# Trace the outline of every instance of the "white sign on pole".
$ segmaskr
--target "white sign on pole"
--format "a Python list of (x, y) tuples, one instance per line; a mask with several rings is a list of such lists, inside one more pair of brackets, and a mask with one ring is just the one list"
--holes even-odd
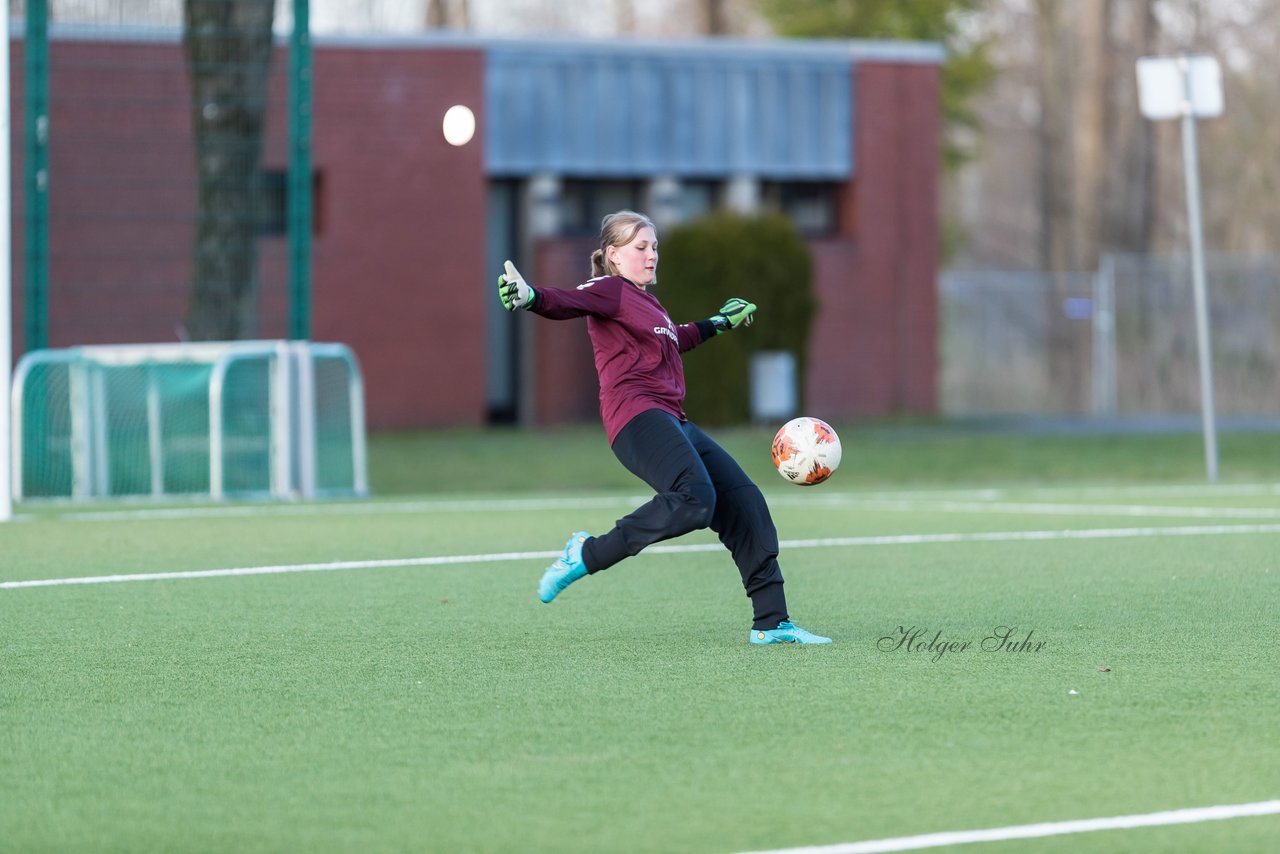
[(1199, 118), (1220, 116), (1224, 109), (1220, 66), (1213, 56), (1196, 55), (1183, 57), (1144, 57), (1137, 60), (1137, 69), (1141, 112), (1147, 119), (1158, 120), (1181, 118), (1188, 107), (1192, 116)]

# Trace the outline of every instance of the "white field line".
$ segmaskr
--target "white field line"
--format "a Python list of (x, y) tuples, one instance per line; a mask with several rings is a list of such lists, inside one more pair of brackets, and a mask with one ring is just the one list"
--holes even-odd
[(321, 563), (290, 564), (204, 570), (125, 574), (54, 579), (0, 582), (0, 589), (145, 581), (264, 575), (423, 566), (432, 566), (473, 563), (492, 563), (553, 558), (559, 556), (561, 552), (539, 551), (388, 559), (340, 561)]
[[(397, 501), (330, 502), (271, 505), (202, 506), (169, 508), (140, 508), (99, 511), (52, 512), (48, 517), (59, 521), (110, 522), (140, 520), (178, 520), (272, 516), (293, 517), (341, 515), (420, 514), (523, 510), (590, 509), (604, 506), (633, 507), (646, 501), (648, 497), (597, 496), (556, 498), (431, 500)], [(43, 514), (23, 514), (14, 517), (26, 521), (44, 518)]]
[(1280, 495), (1280, 484), (1251, 484), (1247, 483), (1219, 484), (1168, 484), (1160, 485), (1035, 487), (1022, 490), (1014, 489), (1002, 490), (1001, 493), (1016, 492), (1023, 495), (1090, 498), (1130, 495), (1173, 497), (1219, 496), (1223, 497), (1260, 496), (1271, 496)]
[(1156, 517), (1175, 518), (1242, 518), (1263, 519), (1280, 518), (1280, 508), (1231, 508), (1155, 505), (1108, 505), (1036, 502), (1005, 502), (997, 501), (976, 503), (918, 500), (914, 501), (867, 501), (860, 504), (871, 510), (915, 512), (924, 512), (1035, 515)]
[[(781, 549), (796, 549), (996, 542), (1112, 539), (1181, 536), (1279, 534), (1280, 524), (1179, 526), (1142, 528), (940, 533), (787, 540), (780, 543)], [(482, 554), (434, 556), (410, 558), (344, 561), (150, 573), (125, 574), (0, 582), (0, 589), (240, 576), (424, 566), (543, 560), (560, 556), (558, 551), (525, 551)], [(680, 554), (721, 551), (722, 544), (699, 544), (654, 546), (645, 550), (645, 554)]]
[(1280, 799), (1262, 802), (1184, 809), (1144, 814), (1032, 824), (967, 831), (954, 831), (850, 843), (772, 850), (753, 854), (876, 854), (974, 843), (1036, 838), (1099, 831), (1198, 823), (1238, 818), (1280, 814)]

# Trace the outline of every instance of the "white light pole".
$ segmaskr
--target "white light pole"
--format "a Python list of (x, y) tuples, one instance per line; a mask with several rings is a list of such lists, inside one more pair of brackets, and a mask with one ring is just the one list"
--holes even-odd
[(11, 317), (11, 242), (10, 141), (9, 2), (3, 4), (3, 32), (0, 36), (0, 522), (8, 521), (12, 515), (10, 404), (12, 334)]
[(1207, 296), (1202, 228), (1196, 128), (1195, 118), (1218, 116), (1224, 111), (1220, 68), (1215, 58), (1208, 56), (1179, 56), (1175, 57), (1142, 57), (1137, 62), (1141, 112), (1151, 120), (1180, 118), (1182, 123), (1183, 159), (1187, 201), (1201, 392), (1202, 423), (1207, 477), (1212, 482), (1218, 479), (1218, 456)]

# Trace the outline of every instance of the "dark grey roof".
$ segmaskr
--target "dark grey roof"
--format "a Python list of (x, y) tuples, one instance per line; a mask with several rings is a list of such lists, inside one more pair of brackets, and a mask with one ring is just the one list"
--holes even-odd
[(742, 172), (780, 178), (844, 178), (852, 171), (852, 68), (849, 59), (824, 52), (706, 52), (657, 49), (616, 48), (605, 44), (569, 50), (515, 44), (487, 51), (485, 145), (488, 170), (494, 174), (526, 174), (543, 170), (568, 175), (642, 175), (668, 173), (684, 176), (720, 176)]

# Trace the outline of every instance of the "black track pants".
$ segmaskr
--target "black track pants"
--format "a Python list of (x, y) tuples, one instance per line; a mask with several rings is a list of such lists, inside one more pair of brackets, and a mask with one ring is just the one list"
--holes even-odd
[(782, 577), (777, 558), (779, 548), (777, 534), (766, 503), (760, 491), (731, 456), (691, 422), (682, 422), (661, 410), (648, 410), (634, 417), (615, 438), (612, 449), (622, 464), (656, 491), (654, 498), (617, 522), (612, 531), (588, 541), (584, 547), (584, 562), (590, 573), (602, 571), (652, 544), (709, 526), (731, 552), (754, 610), (754, 629), (772, 629), (788, 618)]

